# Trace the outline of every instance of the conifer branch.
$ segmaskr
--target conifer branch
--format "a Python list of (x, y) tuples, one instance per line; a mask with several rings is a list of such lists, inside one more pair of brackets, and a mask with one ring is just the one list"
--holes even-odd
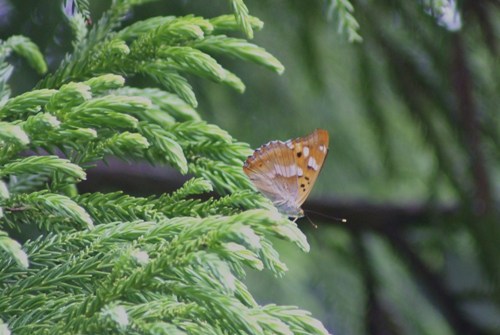
[[(37, 226), (48, 231), (58, 231), (64, 228), (64, 222), (72, 223), (88, 229), (93, 228), (93, 221), (85, 210), (67, 196), (40, 191), (27, 194), (23, 194), (13, 195), (2, 202), (2, 206), (5, 210), (3, 220), (8, 227), (16, 229), (21, 229), (20, 225), (36, 223)], [(38, 218), (34, 223), (32, 219), (34, 215)]]
[(43, 74), (47, 72), (47, 65), (42, 54), (37, 46), (31, 40), (26, 37), (18, 35), (19, 36), (13, 36), (6, 40), (0, 47), (0, 56), (3, 58), (12, 52), (10, 51), (14, 52), (25, 59), (33, 69), (37, 71), (39, 74)]
[[(40, 81), (36, 89), (8, 99), (7, 81), (11, 67), (4, 62), (11, 49), (26, 58), (40, 72), (45, 71), (43, 58), (34, 44), (24, 38), (11, 39), (0, 46), (0, 179), (0, 317), (5, 332), (50, 334), (119, 332), (124, 333), (218, 334), (230, 331), (239, 334), (327, 334), (317, 321), (298, 309), (258, 305), (242, 281), (247, 269), (269, 270), (279, 277), (287, 270), (270, 240), (271, 236), (290, 241), (306, 252), (310, 249), (305, 237), (295, 224), (277, 212), (269, 201), (256, 193), (240, 167), (251, 151), (247, 144), (239, 142), (219, 127), (204, 122), (196, 110), (196, 96), (185, 76), (189, 74), (224, 84), (241, 92), (246, 87), (236, 75), (223, 67), (215, 57), (230, 57), (255, 63), (281, 74), (283, 65), (265, 50), (243, 39), (224, 36), (242, 29), (249, 39), (264, 25), (259, 19), (250, 16), (243, 0), (230, 0), (234, 14), (207, 19), (191, 15), (159, 17), (137, 22), (119, 31), (123, 16), (134, 6), (147, 0), (116, 0), (99, 21), (90, 29), (88, 1), (66, 2), (66, 14), (74, 33), (73, 52), (65, 58), (57, 70)], [(77, 183), (86, 178), (86, 169), (111, 155), (127, 161), (146, 160), (153, 164), (168, 164), (182, 173), (195, 175), (174, 193), (157, 196), (135, 197), (121, 192), (78, 194)], [(157, 81), (163, 88), (138, 88), (126, 86), (124, 76), (145, 75)], [(7, 235), (12, 229), (24, 233), (31, 230), (40, 235), (22, 245)], [(223, 196), (203, 201), (198, 197), (214, 190)]]
[[(131, 75), (140, 74), (150, 76), (166, 88), (177, 94), (194, 107), (198, 106), (191, 87), (184, 76), (187, 73), (206, 78), (229, 86), (241, 92), (244, 90), (244, 85), (237, 76), (221, 66), (209, 53), (215, 53), (252, 61), (279, 73), (284, 71), (283, 65), (265, 50), (243, 40), (226, 38), (223, 34), (213, 40), (214, 27), (210, 20), (189, 15), (184, 17), (160, 17), (138, 22), (109, 37), (104, 37), (92, 46), (81, 46), (94, 49), (94, 53), (85, 59), (84, 63), (79, 64), (77, 59), (62, 65), (66, 70), (64, 78), (49, 77), (40, 83), (38, 87), (59, 87), (66, 79), (79, 80), (98, 74), (117, 71)], [(235, 1), (240, 23), (250, 35), (252, 30), (252, 24), (246, 22), (252, 21), (256, 27), (260, 26), (260, 21), (247, 19), (242, 0)], [(212, 21), (220, 26), (219, 30), (230, 31), (238, 28), (225, 16)], [(209, 40), (205, 43), (192, 43), (204, 41)], [(208, 53), (202, 52), (204, 48)]]
[[(17, 265), (25, 269), (29, 266), (28, 260), (28, 256), (26, 254), (22, 249), (21, 245), (16, 241), (8, 237), (7, 233), (3, 231), (0, 231), (0, 248), (10, 256), (16, 261)], [(0, 218), (4, 215), (0, 212)]]
[(360, 26), (356, 19), (353, 15), (354, 7), (349, 0), (328, 0), (328, 16), (331, 18), (336, 11), (338, 22), (338, 31), (347, 33), (349, 43), (350, 42), (361, 42), (362, 38), (358, 31)]
[(236, 21), (248, 38), (253, 39), (253, 30), (252, 25), (249, 18), (249, 11), (243, 0), (229, 0), (230, 4), (232, 7)]
[[(239, 29), (239, 24), (237, 18), (233, 15), (223, 15), (216, 17), (209, 20), (212, 25), (214, 34), (224, 33), (228, 33), (233, 32)], [(247, 21), (250, 25), (253, 31), (260, 31), (264, 27), (264, 23), (258, 18), (253, 16), (248, 15), (246, 18)]]
[(59, 158), (55, 156), (33, 156), (15, 160), (14, 160), (4, 165), (0, 171), (0, 177), (4, 177), (13, 174), (46, 174), (50, 175), (57, 172), (62, 173), (77, 180), (81, 180), (85, 179), (85, 173), (81, 167), (72, 163), (68, 160)]

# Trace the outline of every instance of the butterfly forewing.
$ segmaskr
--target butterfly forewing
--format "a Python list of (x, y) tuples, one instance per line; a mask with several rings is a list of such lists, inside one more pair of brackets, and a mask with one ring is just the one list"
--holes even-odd
[(309, 194), (317, 178), (328, 151), (328, 134), (325, 130), (317, 129), (310, 135), (285, 142), (277, 141), (270, 142), (260, 147), (246, 161), (243, 169), (255, 186), (260, 191), (273, 202), (276, 207), (283, 213), (292, 216), (302, 216), (300, 207)]
[(299, 170), (297, 181), (298, 185), (298, 196), (296, 201), (298, 208), (302, 205), (310, 193), (322, 167), (325, 159), (328, 152), (329, 136), (327, 131), (321, 129), (317, 129), (311, 134), (305, 137), (300, 138), (293, 140), (296, 163)]

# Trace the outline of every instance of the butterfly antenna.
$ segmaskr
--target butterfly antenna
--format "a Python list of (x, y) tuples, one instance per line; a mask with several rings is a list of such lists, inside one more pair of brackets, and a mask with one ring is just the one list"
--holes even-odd
[(305, 216), (312, 226), (316, 229), (319, 227), (314, 223), (313, 222), (308, 216)]
[[(323, 213), (311, 210), (304, 210), (304, 212), (307, 212), (316, 214), (325, 218), (332, 219), (332, 220), (337, 221), (342, 223), (346, 223), (348, 219), (336, 217), (328, 215), (323, 214)], [(309, 217), (308, 219), (310, 220)]]

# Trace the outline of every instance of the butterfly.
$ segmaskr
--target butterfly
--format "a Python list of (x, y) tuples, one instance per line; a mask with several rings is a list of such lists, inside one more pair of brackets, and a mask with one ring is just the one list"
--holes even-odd
[(271, 200), (279, 212), (290, 217), (298, 218), (304, 216), (303, 210), (300, 208), (308, 196), (315, 182), (322, 167), (328, 151), (329, 136), (327, 130), (317, 129), (308, 135), (284, 142), (280, 141), (272, 141), (255, 150), (252, 156), (248, 157), (243, 166), (243, 171), (262, 194)]

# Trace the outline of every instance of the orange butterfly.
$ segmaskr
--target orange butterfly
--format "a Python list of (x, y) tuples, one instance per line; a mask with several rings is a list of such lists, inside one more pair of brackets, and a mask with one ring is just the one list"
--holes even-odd
[(327, 130), (317, 129), (309, 135), (284, 142), (280, 141), (272, 141), (255, 150), (252, 156), (248, 157), (242, 169), (258, 190), (271, 200), (280, 212), (291, 217), (299, 218), (305, 215), (300, 207), (305, 201), (311, 190), (321, 169), (328, 152), (329, 136)]

